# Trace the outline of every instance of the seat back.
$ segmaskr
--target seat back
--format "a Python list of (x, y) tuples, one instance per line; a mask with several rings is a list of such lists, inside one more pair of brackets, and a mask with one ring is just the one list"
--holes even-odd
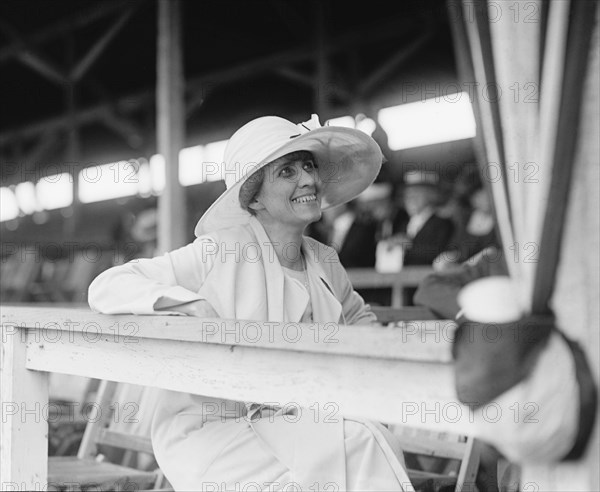
[[(450, 433), (442, 433), (403, 426), (394, 425), (389, 428), (399, 440), (405, 454), (413, 455), (418, 459), (407, 459), (410, 480), (431, 478), (434, 485), (444, 485), (455, 482), (456, 490), (465, 491), (476, 490), (475, 482), (480, 462), (479, 442), (473, 438)], [(410, 468), (413, 463), (419, 464), (418, 468)]]
[[(120, 464), (131, 465), (131, 461), (144, 461), (149, 465), (148, 457), (153, 459), (153, 452), (150, 436), (151, 411), (155, 408), (155, 404), (158, 397), (158, 390), (146, 387), (103, 380), (100, 384), (95, 403), (90, 411), (97, 415), (88, 415), (88, 422), (78, 454), (79, 459), (95, 458), (101, 453), (115, 454), (105, 447), (120, 449), (126, 452), (122, 459)], [(141, 453), (147, 455), (146, 459), (137, 460), (135, 455)]]
[[(413, 457), (407, 457), (407, 466), (409, 470), (409, 477), (415, 482), (429, 481), (434, 490), (450, 485), (461, 491), (476, 490), (475, 481), (480, 462), (480, 443), (471, 437), (448, 433), (442, 433), (405, 426), (394, 425), (389, 428), (400, 441), (404, 451)], [(400, 323), (437, 319), (439, 318), (425, 307), (373, 307), (373, 311), (381, 324)], [(411, 465), (419, 467), (411, 469)]]
[(153, 489), (170, 487), (155, 461), (150, 436), (150, 424), (159, 390), (135, 385), (119, 383), (104, 380), (101, 381), (95, 396), (82, 410), (83, 417), (87, 422), (78, 452), (77, 457), (65, 456), (52, 457), (49, 461), (49, 480), (60, 490), (69, 484), (77, 484), (76, 490), (87, 490), (88, 488), (116, 490)]

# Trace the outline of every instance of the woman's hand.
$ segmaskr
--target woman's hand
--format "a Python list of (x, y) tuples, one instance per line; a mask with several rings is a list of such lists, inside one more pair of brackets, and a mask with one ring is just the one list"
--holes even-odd
[(202, 318), (217, 318), (220, 316), (218, 314), (207, 300), (198, 300), (187, 303), (175, 306), (169, 308), (169, 310), (176, 311), (192, 316)]

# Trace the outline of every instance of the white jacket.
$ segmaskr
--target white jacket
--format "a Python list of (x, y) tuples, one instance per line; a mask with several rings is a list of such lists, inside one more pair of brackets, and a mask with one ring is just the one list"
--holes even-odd
[[(278, 482), (282, 488), (291, 483), (299, 484), (303, 490), (335, 483), (337, 490), (353, 489), (378, 490), (412, 490), (402, 466), (402, 452), (386, 429), (370, 422), (342, 419), (337, 424), (317, 422), (312, 418), (303, 418), (291, 425), (281, 414), (249, 423), (244, 417), (250, 404), (167, 391), (160, 401), (153, 420), (152, 441), (158, 463), (176, 490), (199, 490), (217, 484), (230, 490), (241, 484)], [(253, 217), (249, 224), (215, 232), (197, 239), (191, 244), (157, 258), (137, 260), (102, 273), (89, 287), (89, 303), (93, 310), (109, 314), (180, 314), (167, 308), (205, 298), (222, 318), (282, 322), (299, 322), (307, 307), (310, 298), (301, 283), (285, 275), (266, 232)], [(304, 237), (302, 247), (306, 262), (314, 322), (369, 323), (376, 318), (352, 287), (335, 251), (313, 239)], [(206, 408), (221, 408), (221, 415), (205, 412)]]

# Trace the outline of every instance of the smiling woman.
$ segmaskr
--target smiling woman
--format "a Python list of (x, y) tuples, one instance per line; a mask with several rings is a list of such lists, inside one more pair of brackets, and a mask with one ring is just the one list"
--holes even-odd
[[(248, 209), (261, 223), (270, 237), (285, 234), (292, 240), (296, 239), (299, 247), (303, 231), (309, 224), (320, 219), (321, 215), (321, 193), (322, 183), (318, 173), (318, 167), (311, 153), (306, 151), (298, 151), (286, 155), (272, 162), (264, 168), (263, 180), (259, 189), (248, 203)], [(293, 264), (292, 268), (298, 265)]]
[[(144, 259), (106, 271), (91, 284), (89, 298), (92, 308), (103, 313), (169, 314), (296, 323), (301, 322), (367, 324), (376, 318), (353, 288), (334, 250), (302, 234), (307, 226), (321, 217), (322, 209), (351, 201), (374, 181), (382, 162), (381, 151), (373, 139), (359, 130), (337, 127), (320, 127), (317, 118), (299, 125), (271, 115), (249, 122), (231, 137), (225, 152), (227, 190), (202, 217), (196, 227), (197, 240), (193, 244), (153, 259)], [(413, 490), (403, 467), (402, 452), (393, 435), (382, 425), (358, 419), (321, 417), (329, 413), (304, 411), (286, 402), (234, 402), (167, 391), (159, 402), (153, 422), (152, 441), (158, 463), (176, 490), (198, 490), (208, 483), (218, 483), (227, 490), (263, 483), (273, 490), (312, 490), (319, 489), (352, 490)], [(320, 409), (329, 403), (316, 403)]]

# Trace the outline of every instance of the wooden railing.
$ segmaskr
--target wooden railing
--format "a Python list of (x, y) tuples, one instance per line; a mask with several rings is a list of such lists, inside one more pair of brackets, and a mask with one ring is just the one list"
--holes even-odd
[[(404, 322), (395, 328), (372, 326), (339, 326), (333, 323), (317, 324), (274, 323), (167, 316), (98, 315), (82, 308), (76, 309), (4, 305), (1, 309), (2, 332), (1, 388), (2, 392), (2, 440), (0, 484), (2, 489), (18, 484), (19, 489), (43, 489), (47, 480), (47, 422), (43, 418), (48, 399), (48, 371), (144, 385), (228, 399), (298, 405), (304, 408), (322, 407), (327, 403), (339, 415), (362, 417), (378, 421), (468, 433), (468, 411), (455, 400), (451, 355), (453, 322), (429, 320)], [(452, 419), (443, 418), (450, 411)]]
[(379, 273), (373, 269), (361, 268), (348, 269), (347, 272), (354, 289), (384, 288), (390, 288), (392, 293), (391, 300), (391, 306), (397, 308), (403, 306), (403, 289), (407, 287), (417, 287), (423, 279), (434, 271), (432, 267), (428, 266), (409, 266), (396, 273)]

